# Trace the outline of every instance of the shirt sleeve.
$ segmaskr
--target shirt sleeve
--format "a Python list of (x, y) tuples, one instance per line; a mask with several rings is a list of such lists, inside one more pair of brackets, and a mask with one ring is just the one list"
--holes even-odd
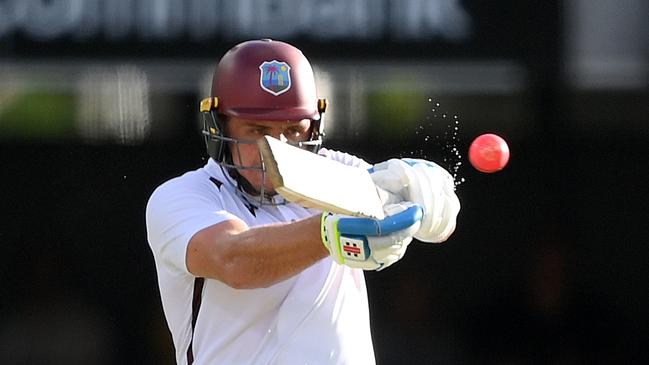
[(364, 160), (356, 156), (346, 153), (340, 151), (330, 150), (326, 148), (321, 148), (318, 152), (318, 154), (350, 166), (358, 167), (368, 169), (372, 166)]
[(224, 210), (218, 199), (214, 199), (213, 193), (186, 187), (179, 186), (172, 181), (164, 184), (154, 191), (148, 202), (146, 210), (146, 221), (148, 241), (158, 265), (163, 265), (173, 271), (190, 274), (186, 266), (186, 256), (188, 244), (193, 235), (205, 228), (223, 221), (238, 218)]

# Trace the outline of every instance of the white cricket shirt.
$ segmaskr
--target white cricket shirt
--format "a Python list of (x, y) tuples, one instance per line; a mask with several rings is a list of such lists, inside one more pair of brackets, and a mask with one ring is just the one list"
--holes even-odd
[[(176, 351), (177, 364), (188, 364), (188, 348), (192, 342), (193, 364), (375, 364), (369, 324), (369, 311), (363, 271), (336, 264), (328, 256), (297, 275), (267, 288), (253, 289), (234, 289), (217, 280), (205, 278), (195, 327), (192, 331), (192, 306), (195, 278), (187, 269), (185, 260), (188, 243), (193, 235), (204, 228), (235, 217), (245, 221), (250, 227), (276, 222), (284, 222), (312, 216), (315, 211), (292, 204), (255, 207), (247, 201), (237, 189), (236, 184), (211, 158), (204, 167), (168, 181), (155, 190), (147, 204), (146, 217), (148, 240), (154, 255), (163, 307)], [(366, 162), (348, 154), (322, 149), (320, 154), (350, 165), (369, 167)]]

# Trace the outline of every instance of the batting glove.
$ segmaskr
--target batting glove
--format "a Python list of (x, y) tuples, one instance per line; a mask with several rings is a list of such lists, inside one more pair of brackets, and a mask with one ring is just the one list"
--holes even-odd
[(460, 208), (460, 203), (455, 191), (454, 179), (446, 170), (433, 162), (420, 159), (392, 159), (373, 166), (370, 170), (371, 176), (376, 186), (389, 193), (381, 195), (385, 205), (401, 201), (410, 201), (420, 205), (424, 211), (424, 216), (419, 230), (415, 233), (413, 237), (423, 242), (443, 242), (455, 231), (456, 221)]
[(385, 219), (360, 218), (326, 212), (322, 214), (321, 227), (321, 234), (322, 240), (330, 255), (337, 263), (365, 270), (381, 270), (391, 265), (403, 257), (414, 233), (418, 231), (423, 214), (422, 208), (415, 204), (407, 202), (389, 205), (384, 208), (387, 215)]

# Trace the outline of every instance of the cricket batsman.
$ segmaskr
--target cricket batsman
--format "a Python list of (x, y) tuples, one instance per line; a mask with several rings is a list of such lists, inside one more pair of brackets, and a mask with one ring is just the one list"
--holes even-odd
[[(152, 193), (146, 209), (147, 239), (154, 256), (163, 308), (173, 340), (177, 364), (375, 364), (371, 335), (368, 302), (363, 270), (383, 270), (402, 258), (413, 238), (423, 242), (443, 242), (454, 232), (460, 206), (450, 174), (435, 163), (423, 160), (393, 159), (372, 166), (360, 158), (341, 152), (321, 148), (327, 100), (317, 98), (312, 66), (300, 50), (284, 42), (262, 39), (238, 44), (223, 56), (215, 70), (210, 97), (199, 105), (204, 121), (204, 134), (209, 160), (205, 166), (165, 182)], [(263, 167), (256, 141), (267, 135), (342, 163), (369, 170), (376, 186), (391, 193), (384, 206), (385, 219), (356, 218), (307, 208), (286, 201), (276, 193)], [(342, 242), (355, 242), (360, 246), (352, 255), (345, 251)]]

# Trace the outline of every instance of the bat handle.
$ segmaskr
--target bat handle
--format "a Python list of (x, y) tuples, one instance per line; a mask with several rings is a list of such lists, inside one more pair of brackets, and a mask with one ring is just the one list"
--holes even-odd
[(377, 194), (378, 194), (383, 206), (387, 204), (394, 204), (402, 202), (403, 200), (400, 195), (392, 193), (377, 186), (376, 185)]

